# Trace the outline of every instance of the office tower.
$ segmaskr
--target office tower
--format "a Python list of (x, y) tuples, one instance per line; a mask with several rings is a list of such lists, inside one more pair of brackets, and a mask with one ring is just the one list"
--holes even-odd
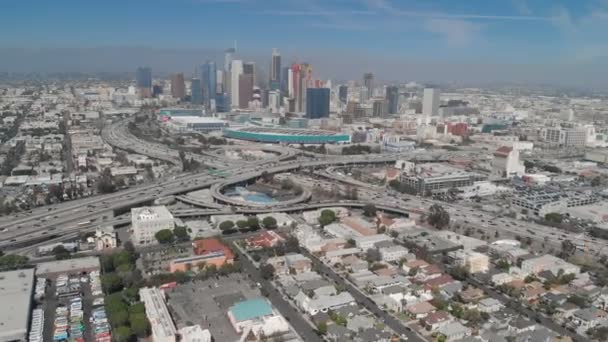
[(287, 73), (288, 85), (287, 93), (288, 97), (292, 98), (295, 96), (294, 91), (294, 74), (292, 68), (289, 68)]
[(257, 85), (256, 80), (255, 63), (253, 62), (247, 62), (243, 64), (243, 74), (252, 75), (253, 77), (253, 83)]
[(307, 88), (306, 95), (307, 104), (306, 105), (306, 117), (310, 119), (323, 118), (329, 117), (330, 99), (330, 89), (326, 88)]
[(240, 109), (245, 109), (249, 107), (249, 103), (253, 98), (253, 74), (248, 74), (242, 73), (239, 78), (239, 84), (238, 89), (239, 99), (238, 103)]
[(150, 97), (152, 89), (152, 82), (151, 67), (138, 67), (136, 71), (136, 86), (138, 89), (141, 97)]
[(215, 100), (215, 94), (217, 93), (216, 78), (216, 66), (215, 62), (208, 61), (201, 66), (201, 83), (203, 95), (203, 101), (206, 107), (209, 108), (211, 107), (211, 102)]
[(216, 95), (216, 112), (220, 113), (223, 112), (230, 112), (230, 108), (231, 106), (230, 101), (230, 97), (225, 93), (221, 93)]
[(280, 92), (275, 90), (271, 90), (268, 94), (268, 106), (269, 108), (271, 113), (278, 113), (280, 109)]
[(201, 105), (203, 102), (202, 95), (202, 91), (201, 80), (197, 78), (193, 78), (191, 81), (191, 103), (197, 105)]
[(171, 75), (171, 91), (172, 97), (177, 99), (181, 99), (185, 98), (186, 93), (185, 88), (185, 82), (183, 73), (177, 73)]
[(289, 67), (285, 67), (281, 69), (280, 80), (280, 87), (281, 93), (282, 95), (289, 94), (289, 73), (290, 69)]
[(154, 84), (152, 88), (152, 95), (153, 97), (157, 97), (157, 96), (162, 94), (163, 92), (163, 87), (159, 84)]
[(270, 87), (272, 90), (276, 90), (280, 89), (281, 81), (281, 56), (277, 49), (273, 49), (272, 56), (271, 68), (270, 73)]
[(295, 111), (299, 111), (300, 106), (298, 105), (300, 94), (299, 90), (300, 88), (300, 65), (298, 64), (293, 64), (291, 68), (292, 81), (291, 84), (292, 85), (291, 96), (295, 101)]
[(229, 48), (225, 50), (224, 69), (225, 72), (227, 72), (231, 71), (232, 63), (233, 59), (233, 55), (236, 51), (236, 49), (234, 48)]
[(397, 114), (399, 110), (399, 88), (396, 86), (390, 86), (386, 87), (386, 98), (388, 105), (387, 110), (388, 114)]
[(231, 101), (231, 106), (235, 108), (239, 106), (240, 97), (239, 96), (239, 79), (241, 74), (243, 74), (243, 64), (242, 60), (233, 60), (231, 67), (231, 91), (230, 95)]
[(381, 118), (386, 116), (386, 100), (381, 98), (375, 98), (373, 102), (372, 112), (372, 116), (375, 117), (381, 117)]
[(224, 93), (226, 90), (224, 87), (224, 71), (222, 70), (217, 70), (216, 73), (216, 94)]
[(313, 70), (311, 65), (307, 63), (299, 64), (299, 85), (297, 90), (296, 105), (298, 112), (306, 112), (307, 102), (307, 89), (314, 87), (313, 83)]
[(426, 116), (436, 116), (438, 115), (440, 100), (440, 90), (435, 88), (425, 88), (423, 96), (423, 105), (422, 114)]
[(342, 86), (339, 86), (339, 98), (340, 102), (344, 104), (347, 102), (348, 96), (348, 86), (344, 85), (340, 85)]
[(364, 76), (364, 85), (367, 89), (367, 93), (366, 100), (371, 98), (373, 97), (374, 83), (374, 77), (372, 73), (365, 73)]

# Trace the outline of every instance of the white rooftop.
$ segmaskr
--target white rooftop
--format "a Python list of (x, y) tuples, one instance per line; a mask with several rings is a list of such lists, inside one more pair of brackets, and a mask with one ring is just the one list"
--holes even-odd
[(23, 270), (9, 271), (0, 273), (0, 303), (2, 303), (2, 310), (0, 310), (0, 341), (4, 341), (23, 340), (27, 336), (28, 330), (28, 325), (34, 281), (34, 269), (25, 269)]

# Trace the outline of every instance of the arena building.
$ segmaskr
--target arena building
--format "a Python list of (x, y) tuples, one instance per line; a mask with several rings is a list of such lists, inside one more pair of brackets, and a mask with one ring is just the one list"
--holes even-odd
[(350, 143), (350, 135), (328, 131), (299, 129), (277, 128), (249, 127), (244, 127), (246, 128), (232, 129), (227, 128), (223, 130), (223, 135), (228, 138), (268, 143), (297, 144), (319, 144)]

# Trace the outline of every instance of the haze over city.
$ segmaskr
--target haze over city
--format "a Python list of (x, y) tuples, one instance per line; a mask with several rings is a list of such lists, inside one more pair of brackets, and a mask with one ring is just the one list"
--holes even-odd
[(608, 86), (607, 63), (608, 1), (524, 0), (501, 1), (475, 0), (132, 0), (84, 1), (0, 0), (0, 342), (608, 342)]
[(602, 36), (608, 27), (608, 8), (604, 1), (533, 1), (521, 0), (488, 2), (479, 0), (462, 2), (446, 1), (337, 0), (323, 1), (234, 0), (120, 1), (89, 2), (75, 1), (8, 1), (0, 2), (0, 51), (3, 57), (0, 61), (1, 71), (132, 71), (138, 63), (152, 66), (157, 72), (192, 71), (190, 66), (201, 59), (215, 59), (236, 40), (241, 54), (261, 65), (265, 51), (278, 46), (288, 60), (313, 62), (319, 71), (331, 78), (350, 79), (361, 69), (373, 70), (379, 79), (395, 82), (399, 79), (454, 82), (505, 82), (605, 86), (608, 47)]

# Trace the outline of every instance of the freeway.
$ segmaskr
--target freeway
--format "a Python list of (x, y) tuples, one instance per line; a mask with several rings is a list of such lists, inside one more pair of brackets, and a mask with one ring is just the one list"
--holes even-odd
[(117, 211), (151, 202), (157, 198), (172, 195), (177, 195), (200, 189), (207, 188), (219, 182), (226, 184), (235, 184), (262, 176), (262, 172), (275, 173), (291, 171), (301, 168), (315, 168), (327, 165), (348, 165), (368, 163), (384, 163), (393, 162), (401, 156), (393, 155), (391, 156), (354, 156), (335, 158), (324, 160), (292, 160), (270, 163), (263, 160), (254, 164), (243, 166), (238, 166), (222, 170), (231, 175), (227, 178), (218, 177), (205, 173), (188, 174), (174, 179), (164, 179), (154, 183), (140, 186), (110, 194), (101, 195), (81, 200), (37, 208), (24, 215), (6, 216), (0, 219), (0, 230), (2, 237), (0, 244), (0, 249), (20, 247), (32, 241), (38, 241), (42, 239), (45, 231), (56, 230), (56, 234), (66, 234), (81, 231), (79, 224), (95, 221), (100, 222), (111, 217), (112, 213)]

